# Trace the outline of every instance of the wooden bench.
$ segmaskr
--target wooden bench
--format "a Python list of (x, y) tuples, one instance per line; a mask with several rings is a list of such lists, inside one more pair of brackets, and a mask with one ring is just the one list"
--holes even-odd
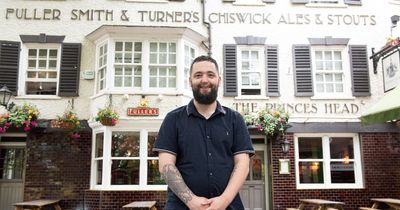
[(55, 210), (61, 210), (61, 206), (60, 208), (59, 203), (60, 200), (54, 200), (42, 199), (38, 199), (40, 200), (35, 200), (23, 202), (13, 204), (16, 208), (16, 210), (21, 210), (28, 209), (39, 210), (46, 206), (53, 206)]
[(127, 208), (138, 209), (144, 209), (157, 210), (155, 206), (156, 205), (156, 201), (137, 201), (133, 202), (123, 206), (123, 209), (129, 209)]

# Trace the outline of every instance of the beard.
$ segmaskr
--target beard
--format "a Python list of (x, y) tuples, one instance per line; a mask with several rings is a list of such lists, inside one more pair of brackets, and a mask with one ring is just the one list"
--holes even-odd
[(203, 94), (203, 93), (200, 92), (200, 85), (196, 87), (192, 87), (193, 95), (196, 101), (200, 104), (207, 105), (211, 104), (216, 100), (218, 93), (218, 87), (213, 85), (211, 87), (211, 91), (208, 93)]

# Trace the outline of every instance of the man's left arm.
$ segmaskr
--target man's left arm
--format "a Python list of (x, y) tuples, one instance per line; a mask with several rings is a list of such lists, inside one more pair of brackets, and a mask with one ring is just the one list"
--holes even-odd
[(224, 191), (220, 196), (209, 199), (211, 202), (211, 204), (207, 210), (225, 210), (233, 200), (239, 191), (241, 187), (245, 181), (247, 176), (249, 172), (249, 167), (250, 157), (248, 153), (239, 153), (234, 156), (234, 167), (232, 171), (230, 179), (227, 186)]

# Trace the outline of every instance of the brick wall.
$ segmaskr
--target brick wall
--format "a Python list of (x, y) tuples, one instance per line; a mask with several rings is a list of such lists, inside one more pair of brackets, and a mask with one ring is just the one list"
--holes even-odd
[(54, 132), (50, 133), (36, 132), (31, 132), (27, 139), (27, 150), (25, 183), (24, 200), (29, 200), (42, 198), (51, 199), (62, 199), (60, 204), (62, 208), (66, 210), (71, 209), (83, 209), (84, 190), (89, 189), (90, 179), (91, 136), (91, 133), (83, 133), (80, 139), (74, 140), (70, 139), (64, 132)]
[[(272, 148), (272, 156), (273, 172), (272, 176), (273, 182), (273, 210), (283, 210), (288, 207), (297, 207), (299, 203), (298, 199), (303, 198), (316, 198), (327, 199), (345, 202), (344, 208), (355, 210), (362, 206), (372, 206), (370, 198), (379, 197), (387, 197), (400, 198), (400, 133), (391, 134), (385, 133), (362, 133), (360, 136), (364, 178), (364, 189), (342, 189), (296, 190), (295, 169), (293, 135), (288, 135), (288, 139), (291, 143), (290, 151), (286, 157), (282, 153), (279, 142), (274, 142)], [(279, 159), (290, 158), (290, 175), (279, 175)]]

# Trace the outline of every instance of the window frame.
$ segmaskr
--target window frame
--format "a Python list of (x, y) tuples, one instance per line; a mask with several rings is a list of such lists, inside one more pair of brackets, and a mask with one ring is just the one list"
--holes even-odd
[[(364, 183), (361, 156), (361, 147), (358, 133), (303, 133), (294, 135), (295, 157), (295, 167), (296, 185), (296, 189), (359, 189), (364, 188)], [(324, 166), (323, 168), (324, 178), (323, 176), (324, 183), (320, 184), (300, 183), (299, 162), (301, 162), (299, 158), (299, 148), (298, 139), (304, 137), (318, 137), (322, 139), (323, 158), (322, 161)], [(333, 137), (345, 137), (353, 139), (354, 163), (354, 170), (355, 182), (354, 184), (344, 183), (331, 183), (331, 174), (330, 163), (336, 159), (330, 159), (330, 154), (329, 139)], [(317, 159), (306, 159), (312, 161)]]
[[(191, 93), (192, 95), (192, 91), (191, 86), (189, 80), (190, 74), (190, 70), (191, 64), (193, 61), (198, 55), (198, 51), (194, 45), (188, 42), (184, 42), (183, 47), (183, 53), (184, 57), (183, 62), (183, 89)], [(190, 60), (188, 66), (186, 65), (185, 61), (187, 57), (185, 49), (186, 49), (187, 46), (189, 49), (189, 54), (192, 49), (194, 50), (194, 56), (193, 58), (189, 58)], [(187, 74), (186, 73), (186, 68), (188, 69)], [(187, 84), (187, 88), (186, 86)]]
[[(338, 45), (327, 46), (315, 45), (311, 45), (311, 58), (312, 78), (313, 84), (314, 94), (313, 98), (331, 98), (329, 99), (338, 98), (353, 98), (351, 89), (352, 85), (351, 79), (350, 58), (348, 53), (345, 53), (349, 50), (348, 46)], [(343, 92), (338, 93), (338, 92), (326, 92), (320, 93), (322, 92), (317, 92), (317, 82), (316, 75), (318, 71), (316, 68), (316, 61), (317, 63), (316, 55), (316, 51), (332, 51), (330, 52), (336, 51), (340, 51), (342, 58), (342, 71)]]
[[(157, 126), (152, 125), (151, 127), (157, 127), (149, 129), (142, 126), (135, 126), (135, 130), (130, 126), (113, 127), (107, 126), (101, 126), (95, 129), (92, 134), (92, 145), (91, 168), (91, 176), (90, 180), (92, 190), (132, 190), (136, 191), (147, 190), (166, 190), (168, 185), (147, 185), (147, 177), (148, 173), (147, 166), (147, 161), (153, 159), (158, 160), (158, 157), (148, 157), (147, 147), (148, 141), (148, 133), (157, 133), (158, 131)], [(140, 159), (139, 174), (139, 185), (111, 185), (111, 177), (112, 161), (117, 159)], [(133, 157), (111, 157), (112, 135), (113, 132), (139, 132), (140, 136), (139, 158)], [(97, 184), (96, 181), (97, 173), (95, 153), (96, 135), (100, 133), (104, 133), (103, 146), (103, 154), (102, 161), (103, 159), (102, 183), (101, 185)], [(147, 128), (149, 123), (144, 123)]]
[[(96, 44), (96, 48), (95, 65), (95, 70), (96, 68), (95, 75), (95, 93), (100, 93), (105, 91), (106, 89), (107, 91), (108, 84), (106, 83), (110, 80), (107, 77), (107, 72), (109, 72), (109, 68), (110, 54), (110, 44), (108, 40), (102, 40), (102, 41)], [(106, 58), (106, 62), (105, 65), (101, 66), (100, 66), (99, 62), (100, 56), (100, 51), (101, 47), (105, 47), (103, 46), (107, 46), (107, 50), (105, 55), (104, 58)], [(104, 78), (102, 80), (104, 80), (104, 86), (101, 90), (100, 87), (100, 80), (101, 80), (99, 77), (100, 70), (103, 68), (105, 68), (104, 74)]]
[[(238, 45), (237, 48), (237, 74), (238, 94), (237, 92), (238, 97), (265, 97), (266, 95), (266, 87), (267, 83), (266, 78), (265, 51), (265, 46), (255, 45), (254, 46), (250, 45)], [(257, 88), (247, 88), (242, 86), (242, 72), (243, 74), (242, 65), (242, 52), (245, 51), (258, 51), (259, 53), (260, 83), (260, 94), (256, 95), (243, 95), (242, 93), (242, 89), (259, 89)]]
[[(41, 98), (58, 97), (59, 91), (60, 74), (61, 68), (62, 45), (58, 43), (24, 43), (21, 47), (21, 54), (20, 52), (21, 57), (20, 61), (21, 67), (19, 70), (19, 81), (18, 96), (23, 96), (35, 98)], [(31, 80), (29, 79), (28, 80), (29, 52), (30, 49), (35, 49), (37, 50), (44, 49), (48, 50), (55, 49), (57, 50), (57, 63), (56, 68), (57, 78), (55, 79), (56, 85), (56, 94), (47, 95), (27, 94), (27, 82)], [(38, 79), (39, 82), (42, 79)], [(54, 82), (53, 80), (49, 82)]]

